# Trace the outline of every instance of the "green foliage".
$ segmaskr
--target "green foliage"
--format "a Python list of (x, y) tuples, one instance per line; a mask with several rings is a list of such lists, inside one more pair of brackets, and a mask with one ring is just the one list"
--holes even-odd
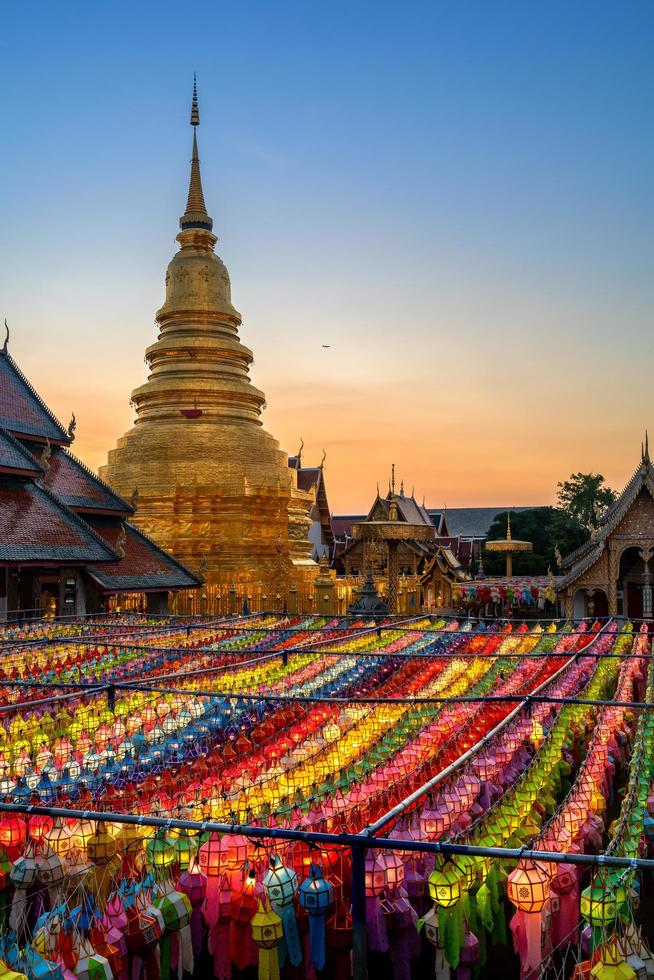
[[(513, 538), (533, 542), (533, 554), (515, 554), (513, 558), (514, 575), (545, 575), (549, 567), (555, 575), (558, 571), (556, 556), (557, 549), (563, 557), (583, 544), (588, 535), (579, 522), (562, 510), (552, 507), (539, 507), (517, 512), (511, 510), (511, 530)], [(488, 575), (503, 575), (505, 571), (505, 556), (484, 551), (483, 560), (485, 570)], [(487, 536), (487, 540), (505, 539), (507, 528), (507, 512), (503, 512), (495, 517)]]
[(558, 503), (561, 510), (580, 523), (588, 533), (598, 527), (599, 520), (603, 512), (616, 498), (616, 493), (605, 484), (605, 480), (602, 474), (584, 473), (578, 472), (570, 476), (568, 480), (558, 483)]

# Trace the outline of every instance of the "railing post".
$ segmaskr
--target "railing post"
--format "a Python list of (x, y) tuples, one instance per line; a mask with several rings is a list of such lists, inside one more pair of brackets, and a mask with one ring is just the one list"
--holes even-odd
[(368, 976), (367, 963), (367, 935), (366, 912), (365, 877), (365, 865), (366, 847), (359, 844), (352, 845), (351, 852), (352, 878), (352, 931), (353, 953), (352, 959), (353, 971), (353, 980), (367, 980)]

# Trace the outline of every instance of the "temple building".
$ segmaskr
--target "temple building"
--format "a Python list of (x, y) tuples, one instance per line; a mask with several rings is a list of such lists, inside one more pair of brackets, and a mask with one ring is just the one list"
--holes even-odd
[(634, 619), (652, 619), (652, 572), (650, 566), (654, 552), (654, 470), (646, 438), (638, 467), (622, 493), (602, 516), (597, 530), (586, 543), (561, 561), (561, 578), (557, 584), (557, 592), (567, 618), (579, 619), (585, 616), (613, 616), (620, 615)]
[(141, 608), (160, 613), (166, 612), (169, 592), (199, 587), (200, 580), (130, 523), (135, 509), (93, 474), (70, 451), (75, 429), (74, 417), (66, 431), (26, 379), (8, 351), (8, 337), (0, 353), (0, 619), (60, 615), (74, 616), (103, 611), (112, 597), (139, 598)]
[(331, 561), (334, 549), (335, 540), (325, 483), (324, 470), (324, 456), (320, 465), (316, 467), (307, 467), (302, 465), (302, 446), (296, 456), (288, 457), (288, 466), (295, 470), (298, 488), (302, 490), (313, 494), (314, 500), (310, 513), (311, 523), (308, 534), (312, 549), (312, 556), (315, 562), (320, 562), (321, 558), (326, 557)]
[(210, 587), (261, 585), (270, 592), (285, 593), (292, 583), (312, 580), (317, 571), (309, 538), (317, 486), (300, 489), (296, 472), (274, 438), (262, 428), (261, 418), (266, 396), (250, 382), (249, 368), (254, 356), (239, 340), (241, 316), (232, 304), (230, 276), (214, 249), (217, 239), (204, 201), (197, 141), (199, 118), (197, 95), (194, 85), (191, 119), (193, 137), (190, 181), (186, 209), (180, 220), (179, 250), (168, 266), (165, 278), (165, 301), (155, 316), (160, 333), (145, 355), (150, 371), (147, 381), (131, 394), (136, 413), (135, 423), (110, 452), (100, 475), (118, 492), (128, 497), (138, 489), (138, 525), (186, 565), (202, 571)]

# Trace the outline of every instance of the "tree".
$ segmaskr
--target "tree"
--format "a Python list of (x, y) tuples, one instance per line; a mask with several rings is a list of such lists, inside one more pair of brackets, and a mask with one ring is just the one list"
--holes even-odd
[[(577, 520), (561, 510), (553, 507), (540, 507), (517, 511), (511, 511), (511, 526), (512, 538), (530, 541), (533, 545), (533, 553), (514, 554), (513, 565), (515, 575), (545, 575), (550, 568), (557, 575), (557, 566), (556, 555), (557, 551), (564, 556), (583, 544), (587, 537), (587, 533)], [(505, 555), (488, 552), (484, 552), (483, 561), (486, 572), (492, 575), (503, 575), (505, 570)], [(487, 541), (506, 538), (507, 525), (507, 511), (496, 515), (487, 534)]]
[(606, 485), (603, 475), (590, 473), (585, 474), (580, 472), (571, 475), (568, 480), (558, 483), (558, 502), (560, 509), (579, 522), (589, 533), (597, 529), (601, 515), (604, 511), (616, 498), (616, 493)]

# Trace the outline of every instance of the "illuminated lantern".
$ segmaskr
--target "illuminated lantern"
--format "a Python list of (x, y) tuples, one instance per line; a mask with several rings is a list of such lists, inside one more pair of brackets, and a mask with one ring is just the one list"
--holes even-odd
[(428, 885), (429, 895), (436, 904), (443, 908), (450, 908), (456, 905), (462, 894), (462, 882), (460, 872), (451, 864), (446, 864), (443, 868), (435, 869), (428, 878)]
[(449, 828), (452, 821), (451, 815), (445, 807), (427, 807), (420, 812), (420, 827), (422, 838), (441, 837)]
[[(54, 819), (48, 816), (33, 815), (28, 818), (28, 828), (30, 839), (37, 841), (41, 839), (51, 830), (54, 825)], [(0, 825), (0, 835), (1, 833), (1, 823)]]
[(549, 898), (550, 891), (549, 878), (542, 866), (535, 863), (520, 862), (509, 875), (507, 881), (507, 897), (516, 907), (515, 924), (512, 919), (512, 929), (524, 929), (527, 943), (519, 948), (523, 973), (536, 969), (541, 960), (541, 913)]
[(599, 960), (590, 971), (590, 977), (594, 980), (636, 980), (637, 974), (627, 960), (616, 942), (610, 942), (602, 946), (599, 956)]
[(57, 817), (51, 830), (45, 835), (44, 839), (48, 846), (57, 854), (61, 857), (65, 857), (75, 842), (73, 830), (69, 825), (64, 823)]
[(163, 831), (159, 830), (156, 834), (147, 841), (145, 851), (147, 865), (157, 872), (162, 872), (175, 862), (175, 852), (174, 841)]
[(86, 819), (78, 820), (72, 829), (73, 844), (85, 851), (88, 842), (95, 832), (95, 825), (93, 821)]
[(187, 896), (191, 904), (192, 912), (190, 924), (193, 949), (197, 956), (201, 951), (203, 943), (202, 922), (200, 909), (204, 900), (207, 889), (207, 878), (200, 870), (195, 860), (192, 859), (187, 869), (179, 876), (178, 883), (179, 890)]
[(321, 866), (311, 863), (309, 875), (300, 885), (298, 895), (300, 905), (309, 913), (310, 945), (310, 958), (312, 963), (317, 970), (322, 970), (325, 965), (326, 956), (325, 935), (325, 922), (328, 911), (333, 903), (334, 891), (332, 884), (325, 879)]
[(534, 863), (528, 864), (521, 862), (509, 875), (507, 881), (507, 895), (509, 899), (518, 909), (527, 913), (536, 913), (542, 911), (549, 897), (549, 878), (540, 865)]
[(191, 837), (181, 832), (173, 841), (176, 862), (182, 870), (187, 868), (199, 849), (197, 839)]
[(627, 900), (627, 888), (613, 876), (600, 872), (592, 884), (581, 892), (580, 907), (581, 914), (594, 929), (603, 929), (615, 922), (620, 912), (621, 908)]
[(251, 919), (252, 939), (259, 948), (259, 980), (279, 980), (279, 961), (277, 951), (277, 946), (284, 934), (282, 920), (278, 913), (276, 913), (267, 901), (266, 905), (259, 899), (257, 910)]
[(27, 832), (27, 827), (24, 819), (17, 814), (9, 813), (5, 813), (0, 820), (0, 847), (11, 857), (15, 856), (20, 849), (26, 838)]
[(95, 893), (100, 903), (105, 901), (111, 889), (113, 877), (112, 873), (113, 867), (112, 863), (116, 854), (116, 843), (114, 839), (108, 832), (104, 823), (99, 821), (94, 834), (87, 840), (87, 855), (89, 859), (95, 866), (93, 878)]
[(293, 903), (298, 889), (298, 881), (296, 872), (290, 867), (284, 866), (279, 856), (273, 855), (270, 860), (270, 867), (263, 879), (263, 886), (267, 896), (273, 907), (281, 915), (290, 962), (294, 966), (300, 966), (302, 955)]
[(386, 866), (381, 855), (370, 852), (366, 855), (365, 864), (365, 888), (367, 897), (375, 897), (381, 895), (387, 887), (387, 871)]

